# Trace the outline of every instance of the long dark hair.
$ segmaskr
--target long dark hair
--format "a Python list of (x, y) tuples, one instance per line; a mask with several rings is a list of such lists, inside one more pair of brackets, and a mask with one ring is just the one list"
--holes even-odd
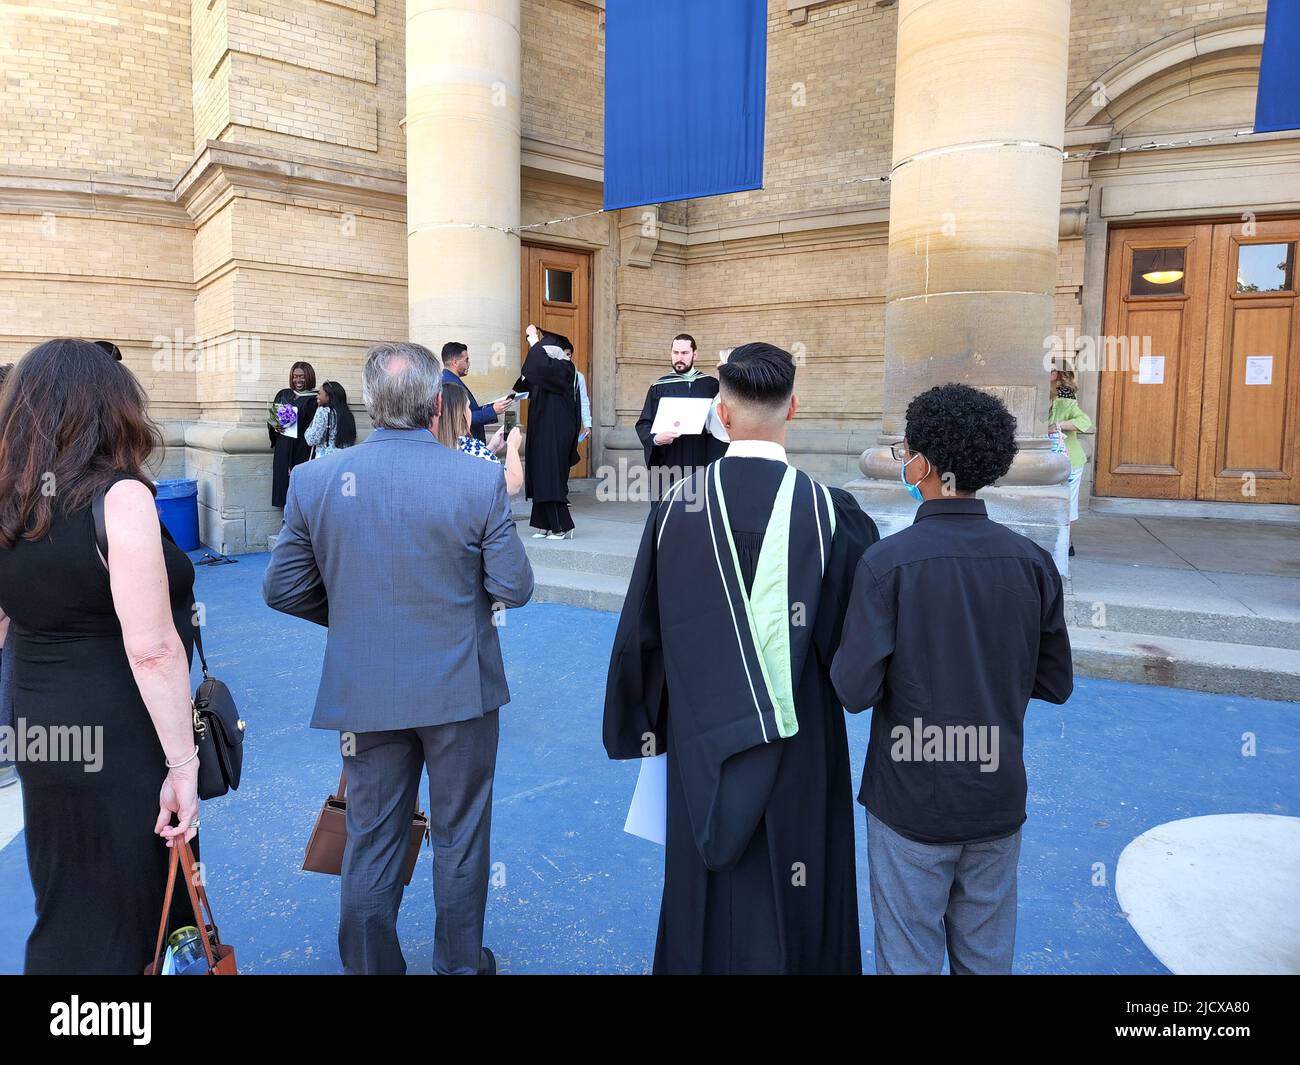
[(56, 506), (64, 513), (73, 513), (106, 489), (117, 473), (126, 473), (153, 487), (145, 468), (163, 450), (162, 434), (146, 413), (146, 394), (133, 374), (96, 344), (80, 339), (52, 339), (30, 350), (12, 369), (0, 394), (0, 547), (11, 548), (22, 538), (41, 539), (50, 529)]
[(303, 361), (297, 361), (291, 365), (289, 372), (289, 390), (294, 390), (293, 381), (293, 373), (299, 369), (304, 370), (306, 377), (306, 384), (303, 390), (315, 390), (317, 386), (314, 368), (309, 362)]
[(357, 435), (355, 419), (348, 405), (347, 395), (343, 386), (335, 381), (326, 381), (320, 386), (329, 398), (328, 408), (331, 412), (336, 426), (335, 445), (339, 447), (349, 447), (356, 443)]
[(471, 417), (469, 413), (470, 393), (461, 383), (443, 382), (437, 435), (440, 442), (448, 448), (457, 449), (460, 437), (471, 435)]

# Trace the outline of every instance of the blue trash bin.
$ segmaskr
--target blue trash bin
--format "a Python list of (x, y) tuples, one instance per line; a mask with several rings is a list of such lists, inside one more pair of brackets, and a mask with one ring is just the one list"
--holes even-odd
[(197, 481), (189, 479), (173, 479), (156, 481), (156, 505), (162, 523), (180, 548), (186, 551), (192, 551), (200, 548), (197, 499)]

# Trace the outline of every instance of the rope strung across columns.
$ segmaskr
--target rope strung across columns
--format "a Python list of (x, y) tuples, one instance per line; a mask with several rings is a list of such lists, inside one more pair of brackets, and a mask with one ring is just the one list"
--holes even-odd
[[(1061, 152), (1064, 161), (1090, 161), (1099, 157), (1140, 152), (1222, 144), (1261, 135), (1252, 130), (1243, 130), (1229, 135), (1209, 135), (1181, 140), (1153, 141), (1116, 148)], [(513, 227), (504, 227), (481, 223), (463, 222), (449, 222), (422, 227), (426, 229), (486, 229), (515, 234), (597, 216), (607, 212), (603, 208)], [(767, 186), (757, 191), (778, 192), (837, 187), (862, 183), (889, 183), (890, 173), (832, 179), (826, 181)], [(943, 151), (965, 150), (997, 145), (993, 142), (939, 149)], [(1009, 143), (1060, 150), (1054, 146), (1018, 141)], [(906, 159), (891, 169), (895, 170), (913, 160)], [(1277, 134), (1267, 134), (1273, 139), (1277, 139)]]

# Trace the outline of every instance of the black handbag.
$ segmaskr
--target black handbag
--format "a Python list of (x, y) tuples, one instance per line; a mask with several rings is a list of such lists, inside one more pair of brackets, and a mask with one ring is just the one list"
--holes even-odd
[[(193, 625), (194, 645), (199, 657), (203, 675), (192, 701), (193, 729), (199, 758), (198, 793), (200, 799), (206, 800), (218, 797), (238, 788), (242, 769), (243, 745), (246, 723), (240, 716), (229, 688), (225, 683), (210, 675), (204, 653), (200, 626)], [(107, 571), (108, 548), (104, 515), (104, 496), (99, 494), (92, 503), (96, 540), (101, 562)], [(174, 544), (173, 539), (165, 526), (161, 526), (162, 535)], [(191, 597), (190, 608), (192, 617), (194, 601)]]

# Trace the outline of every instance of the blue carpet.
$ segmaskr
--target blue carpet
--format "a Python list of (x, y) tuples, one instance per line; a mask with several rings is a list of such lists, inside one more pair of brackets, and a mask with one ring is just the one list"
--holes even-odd
[[(1115, 863), (1129, 840), (1161, 822), (1202, 814), (1248, 812), (1300, 815), (1300, 712), (1286, 704), (1082, 679), (1067, 707), (1033, 704), (1027, 723), (1029, 814), (1022, 851), (1016, 970), (1028, 973), (1164, 973), (1120, 912), (1113, 889)], [(503, 711), (493, 828), (494, 885), (489, 898), (486, 939), (506, 973), (636, 973), (648, 971), (653, 950), (662, 870), (661, 848), (621, 831), (637, 766), (606, 761), (600, 741), (601, 704), (614, 615), (539, 603), (508, 614), (502, 635), (515, 700)], [(308, 728), (325, 630), (273, 613), (260, 600), (260, 581), (268, 556), (255, 554), (228, 566), (198, 568), (198, 595), (207, 608), (206, 639), (213, 671), (230, 685), (250, 726), (244, 780), (239, 792), (205, 805), (203, 844), (215, 914), (245, 973), (336, 973), (337, 879), (300, 871), (302, 851), (321, 803), (338, 779), (337, 738)], [(21, 834), (0, 852), (0, 973), (19, 972), (33, 904)], [(403, 906), (400, 933), (411, 972), (430, 971), (433, 928), (430, 856), (425, 850)], [(865, 970), (873, 968), (864, 825), (858, 807), (858, 862)], [(856, 789), (867, 741), (865, 715), (848, 720)], [(1258, 736), (1258, 756), (1241, 756), (1241, 735), (1249, 730)]]

